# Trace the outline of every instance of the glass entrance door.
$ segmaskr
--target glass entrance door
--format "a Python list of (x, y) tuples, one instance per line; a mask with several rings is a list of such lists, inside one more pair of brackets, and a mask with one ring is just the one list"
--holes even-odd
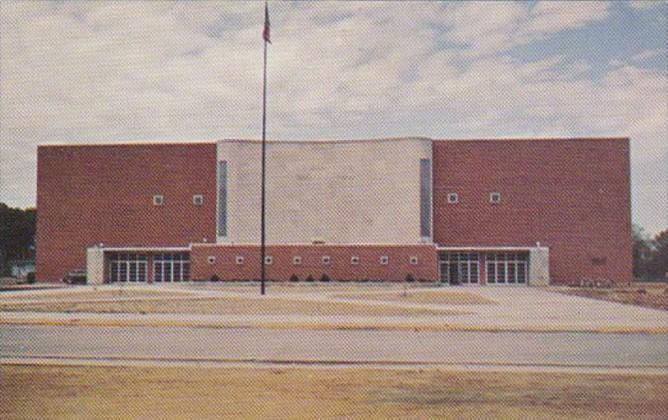
[(479, 284), (479, 254), (471, 252), (441, 252), (439, 256), (440, 272), (441, 282), (453, 285), (462, 284)]
[(500, 252), (502, 253), (486, 253), (487, 284), (526, 284), (528, 275), (528, 252), (510, 253)]
[(110, 261), (108, 279), (111, 282), (146, 282), (147, 278), (147, 269), (148, 259), (146, 255), (134, 254), (115, 254), (110, 257)]

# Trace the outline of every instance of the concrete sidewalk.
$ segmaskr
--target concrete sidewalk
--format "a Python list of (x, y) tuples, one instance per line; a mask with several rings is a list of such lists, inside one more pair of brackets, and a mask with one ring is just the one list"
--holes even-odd
[(360, 364), (402, 365), (407, 364), (447, 364), (501, 366), (531, 366), (665, 369), (668, 365), (665, 337), (660, 335), (629, 334), (478, 332), (299, 330), (172, 328), (131, 327), (127, 328), (78, 326), (72, 327), (28, 326), (0, 326), (0, 357), (69, 359), (74, 358), (96, 360), (234, 362), (286, 363), (347, 365)]
[[(126, 290), (184, 291), (184, 298), (242, 297), (246, 299), (281, 299), (297, 301), (334, 302), (353, 302), (365, 305), (440, 309), (466, 313), (422, 316), (324, 316), (315, 314), (291, 315), (212, 315), (177, 313), (118, 313), (74, 313), (0, 312), (0, 323), (13, 324), (156, 326), (187, 326), (220, 328), (237, 327), (252, 328), (358, 329), (448, 331), (518, 331), (626, 333), (668, 333), (668, 312), (640, 307), (561, 294), (548, 289), (521, 287), (411, 288), (411, 292), (432, 290), (465, 292), (479, 295), (495, 302), (495, 304), (467, 305), (408, 303), (397, 301), (382, 301), (359, 298), (347, 298), (331, 296), (342, 293), (337, 287), (313, 288), (313, 292), (303, 290), (298, 292), (282, 291), (263, 297), (247, 292), (202, 289), (199, 285), (175, 285), (145, 286), (136, 285)], [(62, 292), (54, 290), (36, 292), (43, 296), (48, 295), (57, 299)], [(388, 288), (362, 288), (364, 292), (387, 292)], [(97, 290), (113, 290), (114, 286), (107, 286)], [(91, 291), (90, 288), (81, 287), (75, 289)], [(26, 297), (27, 291), (20, 294)]]

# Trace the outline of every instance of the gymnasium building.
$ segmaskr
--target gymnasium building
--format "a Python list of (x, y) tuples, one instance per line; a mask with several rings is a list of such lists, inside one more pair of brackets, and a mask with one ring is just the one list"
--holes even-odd
[[(621, 138), (437, 140), (419, 137), (348, 141), (267, 141), (266, 260), (267, 278), (274, 281), (338, 281), (439, 282), (462, 285), (524, 285), (579, 284), (584, 281), (630, 283), (632, 275), (629, 139)], [(37, 189), (37, 280), (56, 283), (73, 270), (87, 270), (88, 283), (124, 282), (239, 281), (255, 280), (260, 278), (260, 212), (261, 142), (232, 139), (208, 142), (87, 145), (45, 145), (38, 148)]]

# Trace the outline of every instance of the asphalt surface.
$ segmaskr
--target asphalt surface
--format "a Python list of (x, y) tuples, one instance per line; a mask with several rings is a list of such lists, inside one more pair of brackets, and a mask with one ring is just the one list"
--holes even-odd
[(328, 331), (306, 330), (237, 329), (55, 326), (0, 325), (0, 358), (21, 358), (78, 359), (127, 361), (148, 360), (179, 361), (350, 364), (433, 364), (545, 366), (618, 368), (650, 368), (668, 371), (668, 336), (659, 334), (528, 333), (518, 332), (428, 332), (339, 330)]

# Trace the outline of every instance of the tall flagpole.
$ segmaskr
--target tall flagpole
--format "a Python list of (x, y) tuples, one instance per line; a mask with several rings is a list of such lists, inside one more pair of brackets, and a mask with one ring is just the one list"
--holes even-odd
[(263, 33), (264, 47), (263, 76), (263, 92), (262, 115), (262, 138), (261, 179), (261, 267), (261, 295), (265, 295), (266, 267), (266, 234), (265, 230), (266, 226), (265, 214), (266, 178), (266, 109), (267, 87), (267, 45), (270, 41), (268, 5), (269, 4), (265, 3), (265, 20)]

